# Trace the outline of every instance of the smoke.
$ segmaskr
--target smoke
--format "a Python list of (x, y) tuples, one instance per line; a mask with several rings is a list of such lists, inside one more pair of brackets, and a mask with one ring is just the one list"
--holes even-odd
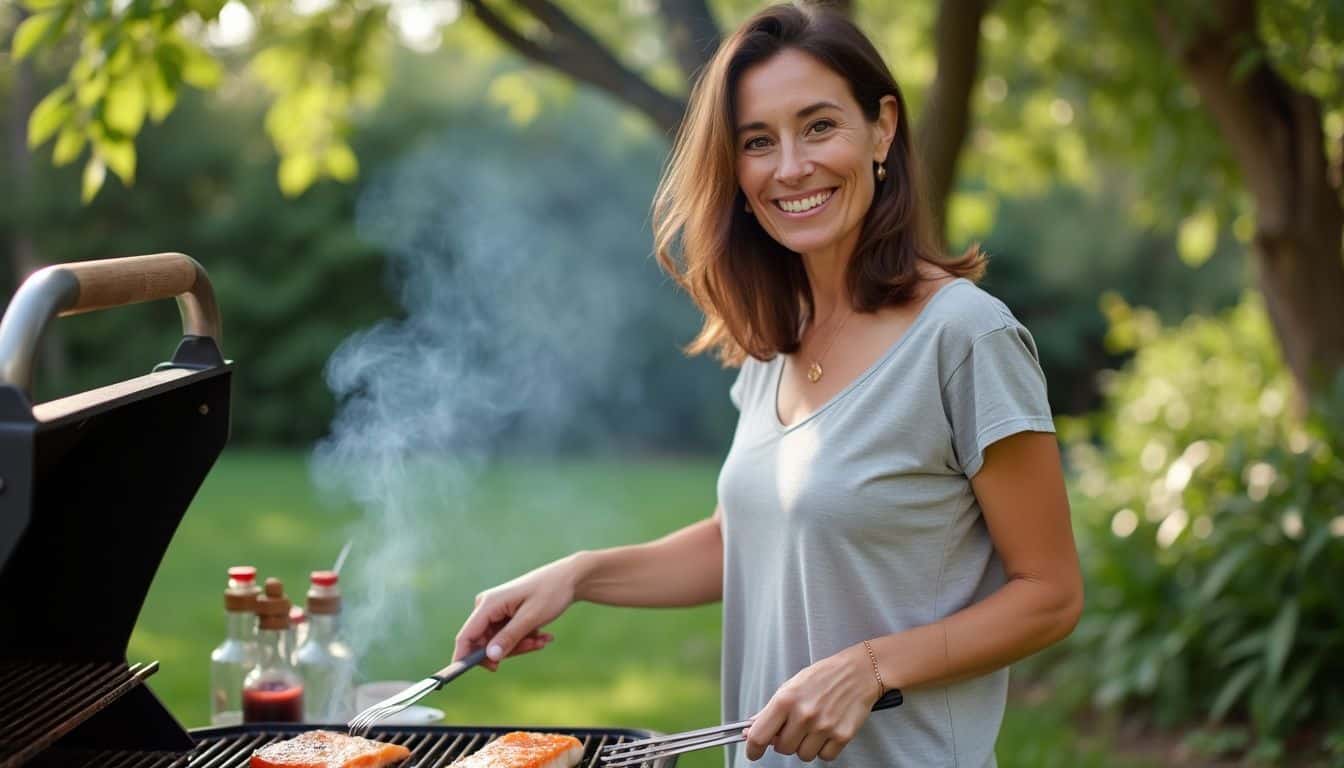
[[(464, 619), (476, 591), (580, 546), (600, 526), (607, 532), (620, 515), (599, 509), (579, 521), (546, 515), (582, 489), (541, 487), (487, 509), (481, 480), (502, 453), (549, 457), (568, 445), (602, 446), (615, 423), (602, 403), (620, 402), (620, 419), (637, 420), (645, 409), (643, 388), (632, 379), (631, 360), (645, 354), (634, 342), (666, 303), (669, 288), (650, 259), (647, 211), (658, 164), (655, 153), (613, 153), (575, 125), (565, 133), (510, 143), (488, 130), (454, 134), (449, 141), (414, 152), (370, 180), (356, 210), (360, 235), (384, 248), (404, 313), (346, 339), (328, 362), (327, 379), (340, 405), (329, 436), (318, 444), (311, 463), (315, 482), (327, 492), (352, 499), (365, 511), (343, 583), (347, 595), (347, 637), (361, 656), (394, 635), (400, 648), (423, 633), (422, 616), (442, 626)], [(664, 334), (669, 346), (688, 337)]]

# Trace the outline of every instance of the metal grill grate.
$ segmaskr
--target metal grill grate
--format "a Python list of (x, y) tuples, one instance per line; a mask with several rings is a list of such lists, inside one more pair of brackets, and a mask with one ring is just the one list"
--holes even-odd
[(149, 664), (99, 663), (74, 664), (45, 662), (27, 663), (0, 661), (0, 768), (8, 768), (22, 764), (131, 689), (157, 670), (157, 661)]
[[(512, 730), (540, 730), (573, 735), (584, 743), (584, 756), (579, 765), (583, 768), (599, 768), (598, 754), (601, 747), (647, 737), (647, 733), (631, 731), (539, 728), (533, 729), (501, 728), (478, 729), (427, 726), (414, 728), (386, 729), (374, 728), (371, 738), (407, 747), (411, 752), (411, 758), (405, 762), (405, 768), (445, 768), (460, 757), (475, 752), (500, 735)], [(189, 768), (247, 768), (252, 752), (270, 743), (291, 737), (309, 728), (298, 726), (285, 727), (265, 726), (255, 729), (245, 727), (214, 729), (196, 734), (200, 741), (188, 764)], [(674, 768), (675, 757), (648, 763), (641, 768)], [(160, 768), (158, 763), (128, 763), (127, 768)]]
[(189, 757), (187, 754), (158, 752), (109, 750), (105, 751), (67, 750), (54, 748), (43, 753), (31, 762), (25, 764), (23, 768), (185, 768)]

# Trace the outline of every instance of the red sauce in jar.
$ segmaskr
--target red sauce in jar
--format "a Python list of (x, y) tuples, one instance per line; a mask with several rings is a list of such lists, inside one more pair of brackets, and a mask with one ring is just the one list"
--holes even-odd
[(303, 722), (303, 688), (280, 682), (262, 684), (259, 688), (243, 690), (242, 705), (243, 723), (261, 722)]

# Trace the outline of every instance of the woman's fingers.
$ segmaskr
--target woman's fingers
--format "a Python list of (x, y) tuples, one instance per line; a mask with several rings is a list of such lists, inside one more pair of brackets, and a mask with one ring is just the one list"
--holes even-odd
[(545, 647), (554, 639), (552, 635), (543, 633), (534, 632), (533, 634), (526, 637), (515, 646), (511, 656), (517, 656), (540, 650)]
[(795, 751), (798, 758), (804, 762), (810, 762), (818, 757), (819, 754), (828, 740), (826, 736), (815, 732), (808, 735), (800, 744)]
[(457, 634), (455, 642), (454, 659), (459, 659), (485, 644), (499, 628), (508, 621), (512, 613), (510, 607), (500, 600), (488, 598), (478, 598), (476, 606)]
[(818, 756), (825, 761), (832, 761), (836, 760), (844, 747), (848, 743), (834, 740), (828, 740), (819, 751)]
[(787, 708), (778, 705), (777, 700), (772, 700), (757, 716), (752, 725), (747, 729), (746, 750), (748, 759), (752, 761), (760, 759), (764, 754), (767, 748), (775, 739), (781, 727), (784, 723), (787, 712)]
[(519, 612), (507, 621), (503, 628), (494, 633), (487, 646), (487, 657), (491, 660), (497, 662), (511, 655), (516, 647), (524, 638), (536, 633), (538, 629), (537, 622), (525, 604)]

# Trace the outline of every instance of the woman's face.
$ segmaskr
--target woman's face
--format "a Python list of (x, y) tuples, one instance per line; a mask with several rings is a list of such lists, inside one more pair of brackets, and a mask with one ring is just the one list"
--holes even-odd
[(796, 253), (819, 254), (840, 245), (854, 246), (862, 221), (872, 201), (876, 184), (873, 163), (884, 160), (896, 128), (897, 110), (894, 97), (884, 97), (877, 123), (867, 121), (843, 78), (807, 54), (788, 48), (746, 71), (739, 81), (736, 94), (737, 120), (736, 132), (738, 180), (754, 216), (774, 239)]

